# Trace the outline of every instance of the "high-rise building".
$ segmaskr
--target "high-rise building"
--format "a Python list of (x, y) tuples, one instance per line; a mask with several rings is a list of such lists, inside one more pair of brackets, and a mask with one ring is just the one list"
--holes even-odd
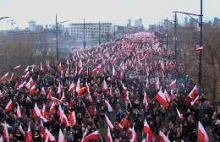
[(33, 21), (33, 20), (29, 22), (29, 30), (34, 31), (35, 31), (36, 27), (36, 21)]
[(139, 20), (135, 20), (134, 26), (137, 27), (143, 27), (142, 18), (137, 19)]
[(189, 21), (189, 26), (192, 27), (197, 27), (197, 24), (199, 23), (195, 22), (199, 20), (197, 19), (190, 18)]
[(133, 20), (129, 19), (128, 18), (127, 27), (131, 27), (132, 21)]
[(213, 26), (216, 27), (220, 28), (220, 18), (216, 17), (214, 17)]

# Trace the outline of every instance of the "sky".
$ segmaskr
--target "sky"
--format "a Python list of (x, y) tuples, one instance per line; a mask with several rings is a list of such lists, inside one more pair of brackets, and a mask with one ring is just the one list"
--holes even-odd
[[(11, 20), (15, 21), (16, 25), (13, 26), (23, 28), (28, 27), (28, 22), (31, 20), (35, 20), (38, 24), (49, 25), (55, 23), (55, 15), (58, 14), (58, 22), (60, 21), (70, 20), (67, 24), (75, 22), (82, 22), (84, 17), (86, 22), (109, 22), (122, 25), (126, 25), (128, 19), (132, 19), (132, 24), (134, 24), (134, 20), (141, 18), (143, 19), (143, 24), (146, 26), (157, 23), (163, 19), (168, 18), (173, 20), (173, 15), (172, 11), (184, 11), (199, 14), (200, 12), (200, 0), (0, 0), (0, 17), (9, 16), (9, 19), (5, 19), (0, 21), (0, 29), (13, 28), (10, 23)], [(220, 0), (203, 0), (203, 13), (205, 21), (213, 20), (213, 17), (220, 17), (220, 11), (219, 7), (220, 3)], [(184, 16), (178, 13), (178, 17), (182, 17)]]

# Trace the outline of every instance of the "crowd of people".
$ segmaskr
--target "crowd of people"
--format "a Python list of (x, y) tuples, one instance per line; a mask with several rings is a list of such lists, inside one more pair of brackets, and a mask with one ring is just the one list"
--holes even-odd
[(141, 141), (148, 142), (178, 142), (183, 141), (187, 142), (204, 141), (208, 141), (211, 133), (216, 141), (220, 141), (220, 111), (212, 105), (211, 101), (205, 99), (200, 87), (188, 76), (183, 71), (181, 65), (176, 63), (171, 52), (165, 50), (156, 38), (152, 33), (144, 32), (127, 36), (101, 45), (95, 48), (87, 50), (75, 50), (72, 57), (69, 59), (32, 65), (27, 66), (20, 77), (17, 72), (21, 71), (22, 65), (14, 68), (12, 77), (7, 73), (1, 78), (0, 89), (0, 141), (9, 142), (20, 142), (24, 141), (29, 142), (39, 142), (43, 141), (52, 142), (85, 142), (96, 141), (119, 142), (137, 142)]

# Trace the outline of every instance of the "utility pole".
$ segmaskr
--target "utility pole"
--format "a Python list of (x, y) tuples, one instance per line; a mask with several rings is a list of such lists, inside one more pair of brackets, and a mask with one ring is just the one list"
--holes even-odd
[(98, 27), (99, 40), (99, 46), (101, 44), (100, 31), (101, 26), (100, 25), (100, 20), (99, 22), (99, 27), (98, 25), (99, 29)]
[(59, 60), (59, 56), (58, 47), (58, 24), (57, 20), (58, 22), (57, 18), (57, 14), (56, 17), (56, 49), (57, 61)]
[(85, 25), (86, 27), (85, 23), (85, 19), (83, 19), (83, 35), (84, 39), (83, 43), (84, 51), (86, 49), (86, 45), (85, 36), (85, 29), (86, 31), (85, 27), (86, 29)]
[(168, 50), (168, 29), (169, 23), (168, 22), (168, 18), (166, 19), (167, 23), (167, 34), (166, 35), (167, 41), (166, 45), (167, 43), (167, 52)]
[[(203, 28), (202, 30), (203, 26), (203, 0), (200, 0), (200, 25), (199, 23), (200, 27), (200, 47), (204, 46), (203, 45)], [(199, 76), (198, 74), (199, 77), (198, 82), (201, 87), (202, 81), (201, 82), (202, 79), (202, 51), (200, 51), (199, 54)]]
[(177, 63), (177, 13), (175, 12), (174, 20), (175, 26), (175, 37), (174, 41), (175, 51), (175, 59)]

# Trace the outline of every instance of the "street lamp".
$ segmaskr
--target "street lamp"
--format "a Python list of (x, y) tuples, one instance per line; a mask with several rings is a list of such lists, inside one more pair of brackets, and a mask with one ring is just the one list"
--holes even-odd
[(57, 14), (56, 17), (56, 54), (57, 62), (59, 60), (59, 56), (58, 45), (58, 24), (60, 24), (70, 21), (68, 20), (60, 22), (58, 22), (57, 18)]
[[(203, 45), (203, 33), (202, 29), (203, 25), (203, 0), (200, 0), (200, 14), (189, 13), (187, 12), (173, 11), (176, 13), (174, 14), (179, 13), (184, 14), (189, 16), (195, 21), (199, 24), (200, 28), (200, 47), (204, 46)], [(198, 79), (198, 83), (200, 86), (201, 88), (202, 84), (201, 86), (202, 82), (201, 83), (202, 79), (202, 51), (200, 51), (199, 54), (199, 66)], [(199, 116), (200, 121), (202, 120), (203, 110), (203, 104), (201, 104), (200, 110), (201, 108), (199, 115), (200, 113), (200, 118)], [(199, 21), (191, 16), (196, 16), (200, 17), (200, 20)]]

